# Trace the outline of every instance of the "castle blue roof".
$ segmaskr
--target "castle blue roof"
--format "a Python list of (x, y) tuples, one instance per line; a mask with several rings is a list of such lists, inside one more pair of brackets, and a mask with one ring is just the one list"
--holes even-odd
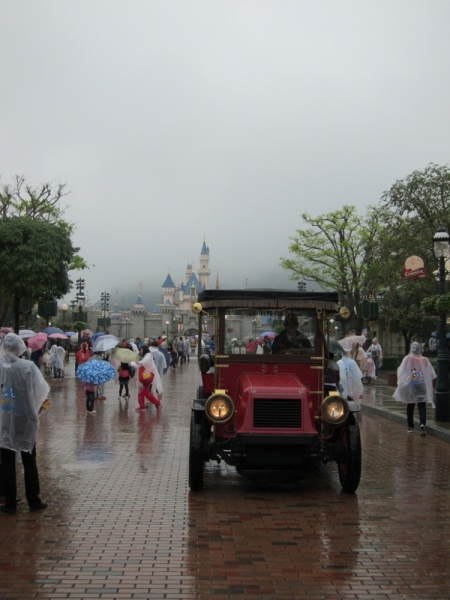
[(164, 305), (169, 306), (171, 306), (171, 303), (169, 299), (165, 299), (167, 300), (164, 302)]
[(164, 288), (175, 288), (175, 285), (170, 275), (171, 274), (168, 274), (162, 286)]
[(182, 293), (189, 295), (191, 290), (192, 286), (194, 286), (197, 292), (198, 293), (199, 293), (205, 289), (199, 282), (196, 274), (192, 273), (189, 278), (187, 282), (181, 286), (180, 285), (180, 289), (184, 292)]
[(154, 305), (151, 311), (153, 313), (161, 313), (161, 307), (158, 305)]
[(121, 311), (117, 303), (116, 303), (112, 311), (111, 312), (111, 317), (114, 318), (120, 318), (121, 316)]
[(201, 254), (207, 254), (209, 253), (209, 249), (206, 245), (205, 241), (204, 240), (203, 245), (201, 250)]

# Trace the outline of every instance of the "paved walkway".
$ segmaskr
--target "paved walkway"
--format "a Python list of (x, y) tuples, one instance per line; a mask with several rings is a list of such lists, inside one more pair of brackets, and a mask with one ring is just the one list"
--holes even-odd
[[(362, 400), (362, 408), (364, 412), (378, 415), (400, 424), (407, 428), (406, 419), (406, 404), (397, 401), (392, 397), (396, 387), (387, 384), (387, 378), (382, 376), (378, 380), (374, 380), (371, 384), (364, 387), (364, 392)], [(434, 417), (434, 409), (431, 404), (427, 404), (427, 434), (450, 443), (450, 423), (435, 422)], [(419, 427), (418, 412), (416, 408), (415, 413), (415, 423), (416, 421), (415, 433), (419, 435)]]
[(52, 406), (43, 417), (37, 446), (43, 499), (50, 501), (48, 510), (30, 514), (25, 505), (19, 506), (17, 516), (0, 515), (0, 600), (51, 599), (136, 599), (265, 600), (446, 599), (450, 598), (450, 498), (449, 493), (450, 445), (430, 436), (408, 435), (404, 426), (364, 411), (359, 415), (363, 444), (363, 476), (357, 495), (346, 495), (340, 492), (336, 466), (330, 463), (320, 475), (306, 474), (291, 481), (273, 479), (262, 484), (243, 479), (225, 465), (207, 467), (205, 492), (195, 495), (187, 491), (187, 466), (190, 402), (200, 378), (195, 362), (166, 375), (164, 406), (160, 414), (153, 409), (136, 414), (135, 388), (129, 403), (117, 400), (115, 384), (107, 385), (107, 401), (99, 403), (97, 416), (85, 415), (83, 388), (73, 377), (52, 385)]

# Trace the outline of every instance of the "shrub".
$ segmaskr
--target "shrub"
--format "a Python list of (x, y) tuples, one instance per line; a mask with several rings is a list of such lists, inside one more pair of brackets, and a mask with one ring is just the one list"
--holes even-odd
[(388, 371), (395, 371), (400, 365), (403, 359), (403, 356), (396, 355), (392, 355), (390, 356), (383, 356), (383, 363), (381, 367), (381, 370)]

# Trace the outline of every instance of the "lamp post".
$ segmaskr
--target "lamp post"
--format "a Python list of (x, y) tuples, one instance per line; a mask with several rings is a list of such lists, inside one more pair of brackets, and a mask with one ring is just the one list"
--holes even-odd
[(306, 282), (302, 276), (301, 279), (298, 281), (297, 286), (298, 291), (302, 292), (306, 291)]
[(63, 304), (61, 307), (62, 314), (62, 318), (63, 324), (64, 326), (65, 320), (65, 316), (68, 309), (68, 308), (67, 304)]
[[(449, 359), (446, 340), (446, 315), (445, 311), (440, 311), (439, 317), (438, 334), (439, 345), (437, 362), (438, 370), (435, 397), (435, 420), (439, 422), (450, 422), (450, 402), (449, 379), (448, 375)], [(449, 255), (449, 243), (450, 237), (444, 227), (440, 226), (433, 239), (435, 256), (438, 260), (439, 295), (445, 295), (445, 285), (446, 275), (445, 262)]]
[(169, 326), (170, 322), (168, 320), (165, 322), (166, 328), (166, 336), (168, 340), (169, 334)]
[[(82, 313), (85, 302), (85, 298), (84, 293), (81, 291), (76, 295), (78, 307), (78, 321), (82, 322)], [(78, 344), (80, 347), (81, 341), (81, 329), (79, 329), (78, 334)]]
[[(85, 280), (80, 277), (76, 282), (76, 288), (78, 291), (76, 297), (76, 301), (75, 301), (78, 306), (78, 321), (82, 322), (82, 312), (85, 302), (85, 296), (83, 291), (85, 287)], [(81, 330), (79, 330), (78, 335), (78, 344), (80, 347), (81, 339)]]
[(105, 291), (105, 292), (102, 293), (100, 297), (101, 301), (101, 308), (103, 316), (103, 321), (104, 331), (106, 334), (106, 322), (107, 314), (109, 311), (109, 306), (110, 294)]

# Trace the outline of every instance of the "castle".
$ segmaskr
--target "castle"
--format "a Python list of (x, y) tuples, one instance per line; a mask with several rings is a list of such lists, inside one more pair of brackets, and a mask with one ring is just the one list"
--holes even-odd
[[(210, 288), (210, 250), (204, 240), (201, 250), (197, 272), (195, 272), (194, 264), (188, 263), (185, 272), (185, 281), (176, 286), (169, 272), (162, 286), (161, 303), (157, 303), (149, 312), (143, 304), (142, 283), (134, 307), (129, 311), (121, 311), (117, 303), (111, 312), (111, 324), (108, 331), (120, 338), (151, 337), (163, 334), (169, 336), (177, 334), (192, 334), (197, 333), (197, 317), (191, 311), (192, 304), (197, 301), (197, 297), (200, 292)], [(216, 289), (219, 289), (219, 278), (217, 274)]]

